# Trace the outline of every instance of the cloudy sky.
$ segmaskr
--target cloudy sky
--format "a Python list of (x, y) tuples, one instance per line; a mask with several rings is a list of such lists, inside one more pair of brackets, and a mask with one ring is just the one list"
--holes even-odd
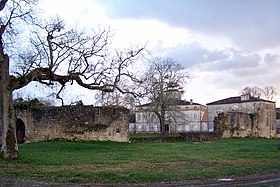
[[(104, 28), (110, 26), (114, 33), (113, 47), (125, 47), (135, 44), (148, 44), (147, 48), (155, 55), (172, 57), (184, 65), (191, 75), (191, 79), (185, 88), (184, 99), (192, 99), (196, 102), (203, 104), (228, 97), (237, 96), (245, 86), (254, 86), (263, 87), (268, 85), (274, 86), (280, 94), (280, 21), (280, 0), (82, 0), (78, 1), (72, 0), (46, 0), (40, 5), (47, 15), (57, 15), (62, 17), (70, 24), (77, 24), (82, 27), (95, 28), (99, 25)], [(88, 95), (77, 92), (73, 92), (88, 104), (92, 104), (90, 99), (83, 99)]]

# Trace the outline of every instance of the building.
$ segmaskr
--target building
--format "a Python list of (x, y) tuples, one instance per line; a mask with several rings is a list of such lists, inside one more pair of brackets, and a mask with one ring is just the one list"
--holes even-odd
[(277, 123), (276, 128), (276, 132), (279, 138), (280, 136), (280, 108), (276, 108), (276, 117)]
[[(181, 95), (177, 93), (172, 100), (172, 105), (166, 113), (165, 122), (165, 132), (179, 132), (200, 131), (198, 132), (204, 131), (208, 131), (207, 120), (207, 110), (206, 106), (196, 103), (192, 101), (181, 100)], [(135, 112), (135, 116), (131, 122), (129, 127), (130, 132), (160, 132), (160, 123), (158, 118), (155, 113), (150, 110), (154, 103), (149, 103), (139, 106), (137, 106)]]
[(228, 137), (232, 136), (237, 137), (245, 137), (249, 136), (256, 137), (264, 137), (268, 138), (272, 137), (276, 137), (276, 113), (275, 102), (265, 100), (247, 95), (241, 95), (243, 96), (232, 97), (213, 102), (207, 104), (208, 112), (208, 126), (213, 132), (214, 128), (214, 119), (220, 114), (225, 114), (226, 119), (227, 123), (227, 127), (223, 134), (223, 137)]

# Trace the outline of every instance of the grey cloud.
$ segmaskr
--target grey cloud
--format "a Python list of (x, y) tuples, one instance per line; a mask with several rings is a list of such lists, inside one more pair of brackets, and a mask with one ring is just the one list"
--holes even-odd
[(266, 48), (272, 48), (279, 45), (280, 41), (280, 25), (279, 20), (280, 16), (279, 12), (280, 2), (279, 0), (199, 0), (128, 0), (117, 0), (112, 2), (107, 0), (100, 1), (100, 3), (107, 6), (108, 12), (113, 18), (125, 18), (148, 19), (157, 19), (174, 26), (187, 28), (194, 31), (209, 35), (222, 35), (229, 38), (235, 44), (245, 49), (256, 50)]
[[(208, 63), (201, 69), (200, 73), (205, 73), (209, 74), (206, 81), (210, 84), (215, 84), (219, 87), (226, 88), (232, 88), (237, 90), (249, 85), (250, 86), (260, 86), (260, 87), (264, 86), (271, 85), (277, 88), (279, 87), (279, 83), (280, 75), (279, 76), (280, 67), (278, 63), (271, 63), (264, 60), (269, 57), (266, 55), (263, 57), (259, 55), (255, 54), (244, 54), (239, 52), (234, 54), (235, 55), (228, 59), (220, 61), (216, 63)], [(270, 58), (276, 59), (277, 55), (269, 54)]]
[(230, 71), (234, 72), (241, 69), (254, 69), (259, 66), (260, 62), (262, 61), (262, 57), (258, 54), (254, 53), (252, 54), (248, 54), (237, 50), (233, 48), (222, 50), (209, 50), (195, 43), (185, 45), (179, 45), (176, 47), (168, 50), (166, 56), (169, 56), (177, 60), (181, 63), (187, 68), (199, 68), (205, 71), (213, 72), (220, 71)]
[[(233, 88), (240, 91), (243, 87), (250, 85), (253, 86), (260, 86), (271, 85), (277, 88), (280, 76), (278, 72), (280, 71), (279, 60), (279, 56), (275, 54), (271, 53), (266, 54), (263, 56), (257, 53), (248, 53), (232, 48), (221, 50), (209, 50), (197, 44), (193, 43), (188, 45), (180, 45), (169, 50), (166, 55), (174, 58), (183, 64), (190, 72), (192, 77), (197, 77), (204, 78), (203, 82), (207, 84), (214, 84), (219, 87), (228, 88)], [(198, 76), (202, 74), (208, 76)]]
[(226, 64), (226, 62), (230, 69), (240, 69), (249, 68), (253, 68), (259, 65), (261, 58), (258, 54), (249, 54), (249, 55), (238, 52), (229, 57), (229, 59), (225, 62), (223, 63)]
[(166, 55), (178, 60), (181, 63), (187, 68), (192, 68), (200, 65), (214, 62), (224, 60), (228, 58), (227, 54), (223, 51), (214, 50), (212, 51), (205, 48), (196, 43), (191, 43), (193, 44), (183, 45), (179, 45), (174, 48), (167, 50), (167, 54)]
[(264, 58), (264, 62), (269, 64), (274, 63), (278, 63), (276, 64), (280, 63), (279, 55), (268, 53), (266, 54), (265, 54)]

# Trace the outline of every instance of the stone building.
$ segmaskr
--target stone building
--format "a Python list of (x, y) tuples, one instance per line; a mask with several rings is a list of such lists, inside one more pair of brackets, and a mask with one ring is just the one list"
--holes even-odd
[(276, 128), (276, 132), (279, 138), (280, 136), (280, 108), (276, 108), (276, 119), (277, 123)]
[[(181, 100), (181, 96), (178, 91), (178, 93), (174, 95), (172, 102), (173, 107), (170, 107), (166, 113), (165, 122), (165, 132), (187, 132), (194, 131), (199, 132), (204, 131), (208, 131), (207, 122), (207, 107), (198, 103), (194, 103), (191, 99), (190, 101)], [(139, 106), (136, 106), (135, 115), (133, 119), (130, 124), (129, 131), (138, 133), (139, 132), (160, 132), (160, 123), (158, 118), (155, 113), (151, 111), (151, 107), (154, 103), (150, 103)]]
[(218, 114), (225, 114), (222, 116), (226, 116), (227, 120), (227, 125), (226, 129), (223, 134), (223, 137), (231, 137), (229, 136), (238, 137), (245, 137), (249, 136), (256, 137), (265, 137), (267, 138), (276, 137), (276, 113), (275, 102), (265, 100), (247, 95), (244, 95), (236, 97), (232, 97), (224, 99), (207, 104), (208, 110), (208, 126), (213, 132), (214, 128), (214, 118), (218, 116)]
[(67, 106), (59, 107), (36, 106), (32, 107), (16, 107), (17, 121), (17, 136), (19, 143), (26, 141), (44, 141), (56, 139), (79, 140), (105, 140), (125, 142), (129, 140), (128, 136), (129, 118), (129, 110), (122, 107), (104, 107), (82, 106)]

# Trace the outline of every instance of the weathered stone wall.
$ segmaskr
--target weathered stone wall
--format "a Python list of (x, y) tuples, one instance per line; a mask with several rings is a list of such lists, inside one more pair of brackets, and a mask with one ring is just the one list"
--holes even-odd
[(265, 137), (267, 138), (276, 137), (276, 120), (275, 103), (267, 102), (256, 102), (258, 103), (251, 102), (246, 103), (235, 104), (213, 105), (208, 105), (208, 111), (209, 123), (213, 123), (214, 119), (218, 114), (218, 113), (222, 113), (226, 114), (227, 122), (228, 126), (226, 130), (224, 131), (223, 136), (224, 138), (231, 137), (246, 137), (250, 136), (255, 137)]
[(180, 138), (184, 140), (191, 141), (205, 141), (218, 140), (222, 138), (222, 134), (218, 132), (188, 132), (184, 133), (180, 133)]
[(44, 141), (56, 139), (79, 140), (106, 140), (123, 142), (128, 140), (129, 114), (129, 110), (122, 107), (104, 107), (82, 106), (71, 106), (57, 107), (35, 106), (37, 107), (25, 108), (16, 108), (17, 118), (23, 122), (25, 126), (25, 141)]

